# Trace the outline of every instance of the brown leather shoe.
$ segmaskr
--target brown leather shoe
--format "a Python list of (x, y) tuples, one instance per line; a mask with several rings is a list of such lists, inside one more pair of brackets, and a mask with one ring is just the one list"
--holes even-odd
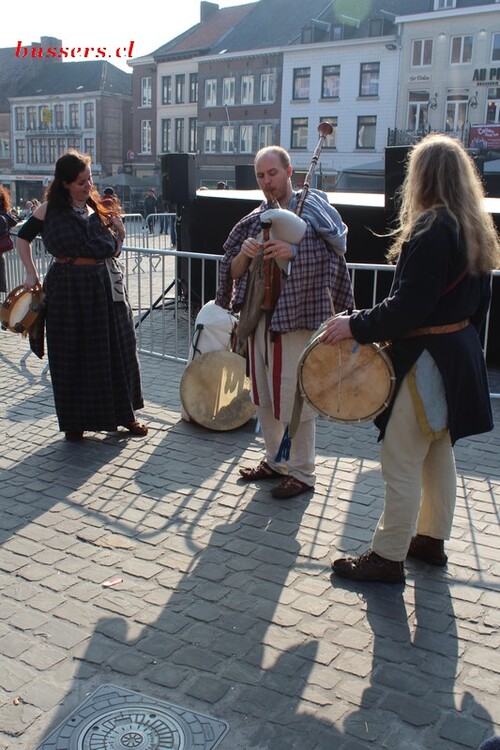
[(442, 567), (447, 564), (448, 558), (444, 551), (444, 540), (435, 539), (429, 536), (418, 534), (412, 538), (407, 555), (407, 557), (413, 557), (422, 560), (431, 565)]
[(265, 460), (262, 460), (256, 467), (243, 467), (238, 470), (242, 479), (246, 481), (255, 481), (276, 478), (274, 477), (283, 476), (269, 466)]
[(306, 484), (293, 476), (287, 475), (282, 480), (277, 487), (271, 490), (271, 495), (277, 499), (290, 499), (313, 489), (313, 487)]
[(340, 577), (358, 581), (396, 583), (405, 583), (405, 576), (403, 562), (389, 560), (380, 556), (372, 550), (370, 550), (357, 557), (342, 558), (332, 561), (331, 566), (334, 573)]

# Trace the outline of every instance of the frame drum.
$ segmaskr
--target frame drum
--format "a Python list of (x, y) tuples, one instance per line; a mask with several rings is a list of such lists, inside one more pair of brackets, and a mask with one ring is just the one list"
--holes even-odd
[(247, 423), (256, 411), (250, 395), (250, 382), (246, 374), (246, 362), (245, 358), (231, 351), (221, 350), (207, 352), (196, 357), (187, 366), (181, 379), (180, 388), (180, 396), (182, 405), (192, 421), (208, 429), (216, 431), (225, 431), (238, 428)]
[(319, 340), (327, 324), (323, 324), (310, 341), (300, 358), (298, 368), (298, 383), (300, 392), (313, 409), (320, 415), (337, 422), (359, 422), (373, 419), (386, 408), (393, 394), (395, 385), (395, 377), (391, 359), (379, 344), (359, 344), (352, 338), (342, 340), (337, 344), (325, 344)]
[(26, 335), (35, 322), (40, 310), (44, 296), (43, 292), (39, 291), (34, 292), (27, 290), (22, 286), (19, 286), (10, 292), (0, 309), (0, 320), (2, 329)]

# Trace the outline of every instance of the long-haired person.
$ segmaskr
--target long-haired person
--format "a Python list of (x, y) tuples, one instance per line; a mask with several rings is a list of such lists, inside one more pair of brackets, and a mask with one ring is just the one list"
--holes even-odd
[(40, 286), (33, 262), (30, 243), (40, 234), (46, 249), (55, 258), (45, 278), (47, 348), (56, 409), (60, 429), (69, 441), (81, 440), (85, 431), (115, 431), (121, 425), (134, 435), (145, 436), (148, 429), (137, 421), (135, 411), (143, 407), (143, 400), (133, 318), (121, 272), (115, 258), (119, 254), (125, 234), (122, 219), (102, 204), (92, 181), (90, 157), (71, 150), (58, 159), (45, 202), (40, 205), (19, 231), (17, 247), (27, 273), (25, 287), (31, 290)]
[[(10, 229), (18, 223), (18, 218), (11, 209), (11, 205), (10, 196), (8, 192), (4, 187), (0, 185), (0, 234), (8, 233)], [(0, 252), (0, 291), (7, 291), (6, 264), (5, 259), (2, 252)]]
[(371, 550), (359, 556), (333, 560), (333, 572), (341, 577), (365, 581), (404, 582), (404, 561), (407, 555), (441, 567), (447, 563), (443, 542), (450, 537), (456, 497), (456, 472), (452, 445), (460, 438), (492, 430), (493, 424), (486, 368), (480, 338), (491, 296), (491, 272), (499, 263), (498, 239), (492, 218), (485, 210), (483, 186), (470, 157), (459, 142), (445, 135), (429, 135), (411, 150), (401, 196), (399, 218), (388, 257), (398, 262), (390, 295), (377, 306), (329, 321), (322, 341), (334, 344), (350, 336), (360, 343), (392, 341), (391, 354), (396, 376), (395, 397), (376, 422), (380, 429), (382, 473), (385, 485), (385, 506), (372, 540)]

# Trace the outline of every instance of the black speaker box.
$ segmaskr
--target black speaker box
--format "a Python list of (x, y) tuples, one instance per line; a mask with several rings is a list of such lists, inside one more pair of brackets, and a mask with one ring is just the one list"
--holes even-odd
[(161, 160), (162, 196), (164, 201), (170, 204), (186, 205), (194, 199), (196, 192), (196, 181), (195, 158), (195, 154), (179, 153), (162, 155)]
[(408, 157), (411, 146), (394, 146), (385, 148), (385, 210), (393, 213), (396, 209), (394, 201), (396, 193), (403, 183), (406, 172), (406, 161)]
[(234, 166), (235, 174), (235, 190), (251, 190), (258, 188), (255, 175), (255, 170), (253, 164), (243, 164)]

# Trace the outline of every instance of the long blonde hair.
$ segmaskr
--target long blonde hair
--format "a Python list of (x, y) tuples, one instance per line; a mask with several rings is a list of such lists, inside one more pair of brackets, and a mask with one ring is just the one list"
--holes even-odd
[(436, 209), (444, 207), (455, 222), (463, 238), (467, 254), (469, 269), (476, 273), (488, 273), (499, 265), (500, 260), (498, 235), (492, 217), (484, 208), (484, 189), (473, 162), (460, 142), (444, 134), (432, 134), (427, 136), (411, 149), (408, 159), (406, 175), (400, 193), (401, 202), (396, 229), (390, 234), (395, 238), (386, 257), (393, 261), (399, 257), (404, 243), (428, 230), (436, 217)]

